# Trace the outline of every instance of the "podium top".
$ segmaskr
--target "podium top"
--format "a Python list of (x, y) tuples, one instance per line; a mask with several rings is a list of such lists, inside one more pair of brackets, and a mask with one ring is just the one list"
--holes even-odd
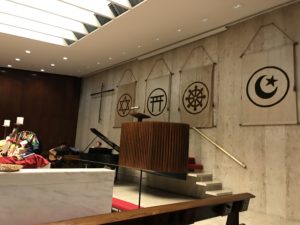
[(132, 112), (131, 114), (130, 112), (130, 115), (138, 119), (138, 122), (140, 122), (144, 119), (151, 118), (151, 117), (145, 114), (136, 112)]

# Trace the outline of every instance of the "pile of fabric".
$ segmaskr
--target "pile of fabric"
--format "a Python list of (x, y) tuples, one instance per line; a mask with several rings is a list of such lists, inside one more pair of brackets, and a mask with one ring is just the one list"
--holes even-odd
[(0, 163), (7, 164), (14, 164), (23, 165), (23, 168), (37, 168), (46, 166), (50, 163), (46, 159), (39, 155), (34, 153), (39, 152), (39, 142), (35, 133), (30, 131), (25, 131), (17, 132), (17, 129), (14, 129), (10, 135), (4, 140), (0, 140)]

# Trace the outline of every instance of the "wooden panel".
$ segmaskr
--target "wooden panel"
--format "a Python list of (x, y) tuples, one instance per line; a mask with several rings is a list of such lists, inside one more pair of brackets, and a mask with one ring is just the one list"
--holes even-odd
[(188, 157), (189, 133), (189, 127), (187, 124), (160, 122), (134, 122), (130, 123), (122, 123), (120, 150), (120, 156), (119, 161), (120, 165), (137, 168), (151, 170), (161, 172), (185, 173), (187, 171)]
[[(21, 129), (35, 132), (42, 144), (43, 151), (46, 152), (51, 148), (64, 142), (69, 145), (74, 145), (75, 141), (76, 130), (80, 91), (81, 80), (78, 78), (26, 71), (0, 68), (0, 123), (3, 124), (4, 119), (10, 119), (12, 124), (14, 124), (18, 115), (24, 117), (24, 125)], [(3, 129), (0, 129), (0, 140), (4, 134)], [(11, 127), (8, 132), (13, 128)]]
[(139, 210), (124, 211), (119, 213), (113, 213), (87, 217), (51, 223), (46, 225), (104, 225), (155, 225), (159, 224), (168, 225), (181, 225), (192, 224), (197, 221), (203, 220), (219, 216), (224, 216), (228, 215), (227, 225), (239, 225), (238, 219), (239, 217), (239, 212), (245, 211), (248, 209), (248, 205), (251, 198), (254, 198), (254, 195), (247, 193), (210, 198), (185, 202), (170, 204), (139, 209)]

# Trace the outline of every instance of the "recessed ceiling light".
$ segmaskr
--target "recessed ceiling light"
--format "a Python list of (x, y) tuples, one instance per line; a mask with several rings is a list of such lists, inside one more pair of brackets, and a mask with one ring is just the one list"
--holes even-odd
[(7, 67), (11, 68), (13, 66), (11, 65), (7, 65)]
[(53, 67), (56, 65), (53, 63), (50, 65)]
[(180, 27), (179, 29), (178, 27), (177, 32), (181, 32), (182, 31)]
[(63, 60), (68, 60), (68, 57), (63, 57)]
[(143, 46), (139, 45), (136, 47), (140, 48)]
[(100, 65), (100, 62), (97, 62), (98, 65)]
[(110, 57), (107, 59), (111, 60), (114, 58)]
[(42, 69), (39, 71), (43, 72), (46, 70)]
[(30, 50), (26, 50), (25, 52), (26, 54), (30, 54), (32, 52)]
[(237, 9), (241, 7), (241, 5), (239, 4), (237, 4), (232, 7), (235, 9)]
[(208, 20), (208, 18), (204, 18), (203, 17), (202, 22), (207, 22)]
[(20, 58), (15, 58), (16, 61), (21, 61)]
[(156, 40), (157, 41), (161, 40), (157, 37)]

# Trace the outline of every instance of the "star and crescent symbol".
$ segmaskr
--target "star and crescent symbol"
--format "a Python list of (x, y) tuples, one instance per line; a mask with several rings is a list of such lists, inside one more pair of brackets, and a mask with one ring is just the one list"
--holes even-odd
[(254, 72), (247, 82), (246, 91), (248, 99), (255, 105), (261, 107), (270, 107), (275, 105), (282, 101), (286, 96), (289, 90), (290, 84), (289, 78), (286, 72), (282, 69), (278, 67), (274, 66), (267, 66), (261, 68)]
[[(259, 77), (255, 83), (255, 91), (257, 95), (258, 96), (263, 99), (267, 99), (271, 98), (276, 94), (278, 87), (276, 87), (273, 91), (269, 92), (264, 92), (261, 86), (262, 80), (268, 75), (263, 75)], [(275, 87), (275, 82), (279, 81), (275, 79), (274, 78), (273, 74), (271, 78), (266, 78), (267, 82), (268, 83), (264, 86), (273, 85), (271, 86)]]

